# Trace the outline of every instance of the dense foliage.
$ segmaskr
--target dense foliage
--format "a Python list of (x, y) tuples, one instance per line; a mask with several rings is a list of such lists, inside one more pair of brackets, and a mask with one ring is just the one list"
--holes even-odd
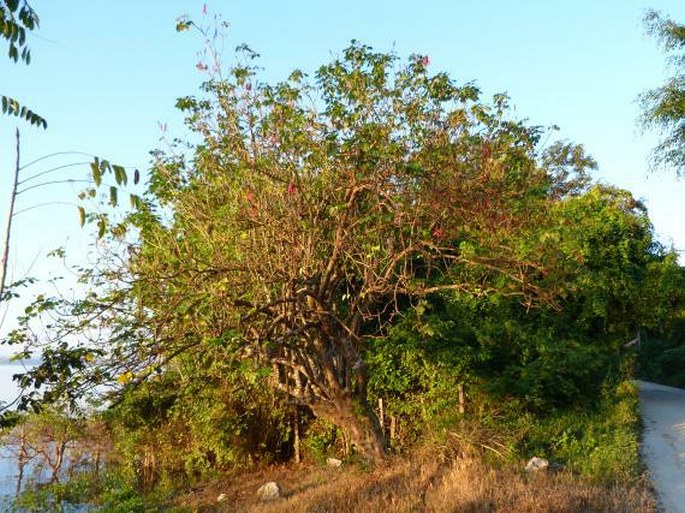
[(643, 112), (641, 121), (644, 128), (655, 128), (664, 135), (653, 153), (654, 161), (657, 165), (664, 165), (671, 166), (681, 175), (685, 169), (685, 26), (655, 11), (649, 11), (645, 18), (645, 22), (649, 33), (657, 38), (669, 55), (669, 62), (673, 70), (673, 75), (661, 86), (643, 93), (641, 97)]
[[(199, 96), (180, 98), (177, 106), (186, 113), (192, 144), (177, 140), (168, 152), (157, 151), (145, 194), (132, 197), (131, 211), (122, 218), (80, 210), (82, 222), (98, 224), (100, 257), (94, 266), (78, 270), (87, 292), (82, 298), (42, 295), (31, 305), (5, 343), (22, 347), (27, 357), (40, 348), (40, 364), (18, 378), (24, 389), (21, 407), (39, 409), (52, 402), (80, 409), (89, 397), (99, 403), (121, 461), (119, 477), (138, 490), (205, 477), (220, 470), (299, 457), (302, 438), (304, 456), (320, 460), (328, 451), (357, 452), (368, 461), (381, 460), (389, 447), (402, 452), (428, 431), (478, 422), (495, 431), (512, 430), (497, 446), (515, 457), (522, 451), (540, 447), (569, 460), (593, 444), (569, 419), (597, 422), (596, 436), (630, 439), (636, 426), (633, 398), (621, 383), (631, 375), (634, 353), (631, 342), (645, 329), (658, 334), (683, 303), (681, 276), (675, 257), (656, 244), (645, 208), (626, 191), (593, 183), (589, 175), (595, 164), (580, 146), (564, 142), (543, 145), (544, 130), (512, 118), (504, 94), (486, 102), (473, 84), (459, 85), (444, 73), (430, 74), (428, 57), (415, 55), (405, 61), (355, 42), (311, 79), (299, 70), (273, 86), (260, 81), (251, 50), (240, 47), (238, 63), (226, 72), (212, 68)], [(93, 167), (95, 186), (81, 197), (96, 197), (103, 173), (112, 171), (119, 186), (127, 182), (123, 168), (97, 162)], [(612, 454), (597, 456), (594, 469), (618, 468)], [(539, 423), (556, 439), (541, 442)], [(626, 419), (626, 431), (616, 430), (616, 418)], [(117, 187), (111, 187), (108, 201), (116, 205)]]
[[(685, 168), (685, 51), (685, 26), (656, 11), (649, 11), (645, 19), (649, 34), (657, 38), (668, 55), (668, 62), (673, 74), (662, 86), (643, 93), (641, 99), (643, 111), (641, 121), (644, 128), (658, 130), (663, 136), (653, 155), (656, 165), (671, 166), (681, 177)], [(646, 332), (641, 344), (639, 372), (642, 378), (673, 386), (685, 387), (685, 342), (683, 338), (684, 312), (682, 305), (683, 276), (682, 269), (662, 268), (661, 282), (666, 285), (661, 290), (661, 298), (680, 299), (675, 301), (680, 307), (671, 310), (672, 314), (659, 328)]]

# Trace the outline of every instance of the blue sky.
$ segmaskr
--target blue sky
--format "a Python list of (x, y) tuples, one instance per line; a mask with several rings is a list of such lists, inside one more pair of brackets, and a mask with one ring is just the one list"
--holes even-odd
[[(401, 56), (417, 53), (429, 55), (433, 71), (445, 71), (461, 82), (475, 81), (485, 93), (508, 92), (518, 116), (538, 125), (559, 125), (558, 137), (584, 144), (601, 166), (596, 178), (628, 189), (646, 202), (658, 236), (664, 242), (685, 250), (685, 180), (677, 180), (672, 173), (648, 174), (646, 157), (656, 138), (639, 133), (635, 123), (639, 110), (634, 100), (641, 91), (659, 85), (666, 75), (665, 58), (655, 42), (644, 35), (642, 18), (647, 8), (657, 9), (685, 22), (685, 1), (577, 0), (572, 2), (519, 0), (385, 1), (212, 1), (208, 2), (209, 16), (220, 14), (230, 25), (226, 40), (227, 60), (236, 44), (247, 43), (262, 55), (260, 62), (269, 81), (283, 78), (295, 67), (310, 73), (356, 39)], [(49, 123), (47, 132), (21, 125), (23, 163), (50, 153), (73, 150), (105, 156), (115, 162), (145, 170), (151, 150), (161, 145), (159, 123), (167, 123), (170, 136), (183, 135), (182, 119), (173, 108), (176, 97), (194, 93), (204, 77), (194, 68), (203, 42), (193, 35), (175, 33), (175, 19), (183, 13), (201, 19), (204, 2), (171, 0), (31, 1), (41, 19), (41, 29), (29, 39), (34, 61), (27, 67), (0, 58), (0, 92), (17, 97), (46, 117)], [(61, 203), (17, 215), (10, 266), (15, 279), (30, 271), (41, 277), (65, 272), (43, 256), (49, 250), (66, 244), (72, 262), (86, 259), (87, 235), (79, 229), (74, 198), (82, 183), (38, 188), (19, 197), (19, 210), (53, 200)], [(14, 119), (0, 116), (0, 201), (8, 196), (14, 157)], [(87, 177), (87, 167), (77, 165), (52, 176), (79, 179)], [(46, 161), (55, 165), (81, 161), (79, 157), (69, 156)], [(48, 169), (37, 165), (26, 174)]]

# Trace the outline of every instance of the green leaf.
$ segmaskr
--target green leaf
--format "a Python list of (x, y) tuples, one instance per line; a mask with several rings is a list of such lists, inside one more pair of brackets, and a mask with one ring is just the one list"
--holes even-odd
[(99, 163), (97, 157), (96, 157), (94, 161), (90, 165), (92, 172), (92, 177), (96, 187), (99, 187), (101, 184), (102, 173), (101, 172)]
[(85, 210), (83, 207), (79, 206), (78, 208), (79, 220), (80, 226), (83, 227), (85, 223), (86, 217)]
[(101, 216), (98, 220), (98, 238), (101, 239), (105, 234), (107, 223), (105, 218)]
[(127, 185), (127, 174), (125, 170), (122, 166), (118, 165), (111, 165), (115, 175), (115, 180), (118, 185)]
[(178, 20), (177, 19), (176, 30), (178, 32), (182, 32), (188, 30), (192, 26), (193, 22), (186, 19), (182, 18)]
[(116, 206), (118, 201), (117, 200), (118, 191), (117, 187), (113, 186), (110, 186), (109, 191), (109, 204), (112, 206)]

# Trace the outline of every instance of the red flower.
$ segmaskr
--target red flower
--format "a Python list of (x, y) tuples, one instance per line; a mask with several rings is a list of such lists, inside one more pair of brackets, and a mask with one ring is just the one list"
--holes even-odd
[(297, 192), (297, 187), (295, 183), (291, 182), (290, 182), (287, 187), (287, 190), (288, 194), (293, 194)]
[(437, 227), (436, 227), (433, 232), (432, 234), (434, 238), (439, 240), (440, 239), (443, 237), (443, 232), (441, 228)]
[(430, 64), (430, 60), (428, 56), (424, 56), (421, 60), (422, 65), (425, 67), (426, 67)]

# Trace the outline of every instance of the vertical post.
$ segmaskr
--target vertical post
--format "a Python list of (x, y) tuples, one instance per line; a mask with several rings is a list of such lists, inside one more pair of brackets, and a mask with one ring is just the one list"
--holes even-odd
[(3, 298), (5, 290), (10, 243), (11, 230), (14, 212), (15, 201), (17, 195), (18, 179), (20, 168), (20, 133), (18, 127), (16, 130), (16, 163), (11, 191), (8, 215), (5, 232), (5, 239), (3, 249), (0, 271), (0, 300)]
[(458, 386), (458, 393), (459, 409), (459, 413), (464, 415), (465, 411), (465, 402), (464, 387), (462, 382)]
[(379, 398), (378, 401), (379, 415), (379, 419), (381, 430), (384, 435), (385, 432), (385, 427), (384, 406), (384, 402), (382, 398)]
[[(294, 448), (294, 457), (297, 464), (301, 462), (299, 419), (299, 409), (297, 404), (295, 403), (293, 417), (293, 432), (294, 438), (293, 442)], [(295, 382), (295, 391), (296, 397), (300, 397), (303, 395), (302, 390), (303, 388), (301, 376), (299, 370), (295, 370), (295, 374), (294, 378)], [(295, 357), (291, 353), (291, 361), (295, 364)]]
[(294, 439), (293, 441), (295, 462), (299, 464), (301, 462), (300, 443), (299, 418), (299, 414), (297, 406), (295, 407), (292, 420), (293, 424), (293, 431)]

